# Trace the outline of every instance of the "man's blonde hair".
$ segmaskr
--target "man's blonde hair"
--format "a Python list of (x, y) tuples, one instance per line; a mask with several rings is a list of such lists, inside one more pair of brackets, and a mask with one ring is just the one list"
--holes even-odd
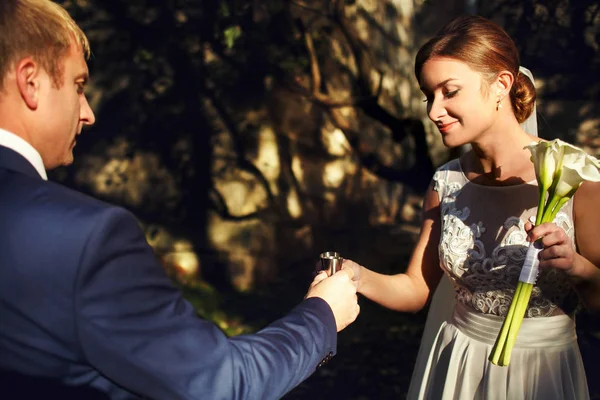
[(4, 80), (11, 66), (23, 58), (30, 56), (42, 66), (50, 76), (57, 87), (61, 86), (63, 78), (62, 58), (68, 54), (71, 44), (80, 45), (86, 60), (90, 55), (90, 49), (87, 37), (63, 7), (49, 0), (0, 0), (0, 90), (4, 89)]

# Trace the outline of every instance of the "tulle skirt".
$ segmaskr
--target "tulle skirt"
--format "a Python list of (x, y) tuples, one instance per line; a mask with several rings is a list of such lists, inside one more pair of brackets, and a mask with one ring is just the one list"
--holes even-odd
[(421, 348), (419, 354), (413, 375), (407, 398), (411, 400), (416, 399), (448, 400), (452, 399), (511, 400), (515, 399), (540, 400), (588, 400), (589, 394), (583, 363), (579, 349), (573, 320), (566, 315), (538, 318), (527, 318), (523, 321), (508, 367), (495, 366), (488, 359), (504, 318), (474, 312), (459, 301), (451, 318), (443, 322), (429, 350)]

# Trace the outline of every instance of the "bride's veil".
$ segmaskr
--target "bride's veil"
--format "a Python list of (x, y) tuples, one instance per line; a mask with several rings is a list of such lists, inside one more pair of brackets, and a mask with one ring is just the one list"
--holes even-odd
[[(431, 299), (423, 334), (422, 337), (417, 360), (423, 360), (415, 365), (411, 382), (420, 382), (423, 376), (425, 366), (427, 363), (427, 357), (423, 357), (421, 353), (429, 354), (436, 336), (443, 322), (449, 319), (452, 315), (455, 305), (455, 293), (451, 282), (447, 275), (444, 273)], [(534, 107), (532, 114), (520, 125), (524, 130), (531, 135), (538, 136), (536, 107)], [(520, 66), (519, 71), (528, 77), (535, 86), (535, 82), (532, 73), (526, 68)]]

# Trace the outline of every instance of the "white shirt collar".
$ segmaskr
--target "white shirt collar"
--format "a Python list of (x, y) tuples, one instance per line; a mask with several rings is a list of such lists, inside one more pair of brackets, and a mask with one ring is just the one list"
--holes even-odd
[(9, 148), (23, 156), (36, 170), (43, 180), (47, 180), (47, 176), (41, 156), (37, 150), (22, 138), (10, 132), (0, 128), (0, 145)]

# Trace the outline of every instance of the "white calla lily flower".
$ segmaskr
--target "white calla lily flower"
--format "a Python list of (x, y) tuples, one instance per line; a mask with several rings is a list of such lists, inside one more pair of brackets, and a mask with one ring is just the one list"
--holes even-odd
[(559, 140), (555, 140), (556, 146), (561, 149), (562, 156), (555, 174), (554, 181), (549, 192), (549, 198), (545, 206), (542, 218), (540, 222), (552, 222), (563, 205), (574, 195), (576, 191), (584, 181), (600, 182), (600, 164), (597, 159), (587, 154), (581, 149)]
[(560, 181), (558, 183), (555, 190), (555, 196), (562, 198), (567, 196), (571, 197), (576, 189), (585, 181), (600, 182), (600, 172), (589, 157), (584, 157), (583, 159), (579, 159), (572, 163), (565, 162), (563, 165), (563, 170)]
[(535, 142), (525, 147), (532, 153), (531, 159), (533, 163), (537, 181), (539, 186), (542, 187), (549, 188), (553, 180), (554, 173), (559, 160), (559, 152), (552, 142), (539, 141), (541, 142)]

